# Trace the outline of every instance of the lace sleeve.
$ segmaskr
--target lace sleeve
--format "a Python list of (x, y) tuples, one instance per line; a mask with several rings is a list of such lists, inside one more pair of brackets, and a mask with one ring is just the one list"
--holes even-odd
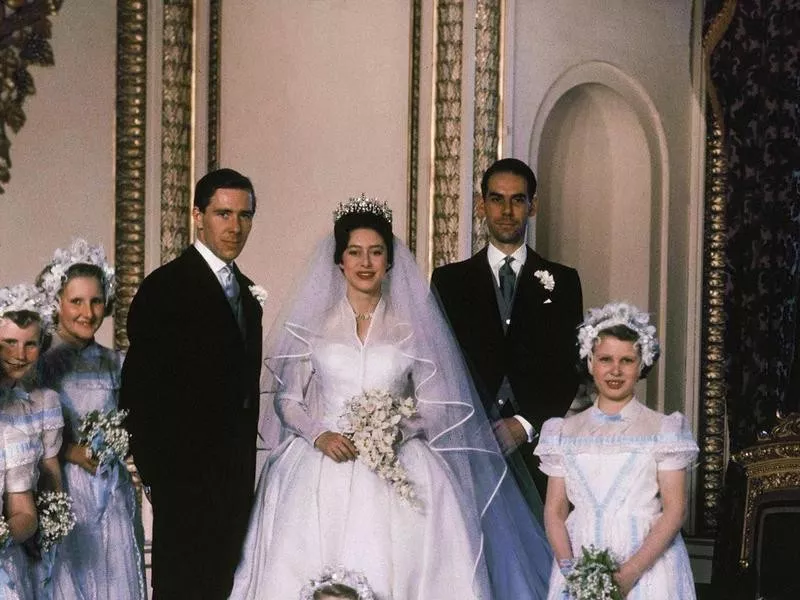
[(657, 470), (679, 470), (691, 467), (696, 459), (699, 449), (693, 437), (687, 421), (681, 413), (675, 412), (663, 418), (658, 438), (656, 453)]
[(304, 438), (312, 445), (318, 436), (328, 429), (315, 415), (316, 397), (317, 389), (316, 380), (310, 358), (296, 361), (285, 373), (286, 379), (275, 397), (275, 410), (283, 426), (291, 432)]
[(564, 477), (563, 458), (563, 454), (560, 443), (564, 418), (550, 418), (543, 424), (538, 444), (533, 453), (540, 458), (541, 462), (539, 467), (542, 472), (549, 476), (556, 477)]

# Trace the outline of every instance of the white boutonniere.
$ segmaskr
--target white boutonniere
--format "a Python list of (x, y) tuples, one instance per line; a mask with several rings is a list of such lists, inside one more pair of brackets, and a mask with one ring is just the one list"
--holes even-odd
[(553, 292), (555, 285), (555, 281), (553, 276), (546, 270), (536, 270), (534, 275), (539, 281), (544, 288), (549, 292)]
[(265, 288), (259, 285), (249, 285), (249, 290), (259, 305), (263, 307), (268, 297), (268, 293)]

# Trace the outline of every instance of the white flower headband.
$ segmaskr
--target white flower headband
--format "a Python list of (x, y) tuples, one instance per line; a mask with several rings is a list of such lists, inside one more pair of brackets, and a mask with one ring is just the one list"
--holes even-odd
[(392, 212), (387, 203), (379, 201), (377, 198), (369, 198), (363, 193), (358, 197), (352, 197), (345, 203), (340, 202), (333, 214), (335, 223), (343, 216), (352, 213), (370, 213), (383, 218), (391, 225), (392, 221)]
[(52, 324), (51, 319), (51, 312), (48, 299), (45, 293), (39, 288), (30, 284), (19, 284), (14, 286), (6, 287), (0, 289), (0, 321), (3, 320), (8, 313), (24, 311), (28, 311), (38, 315), (41, 323), (42, 332), (49, 330)]
[(656, 330), (654, 326), (650, 324), (650, 318), (649, 314), (628, 303), (610, 303), (600, 308), (589, 309), (586, 313), (585, 319), (579, 329), (578, 336), (579, 354), (582, 359), (590, 357), (600, 332), (617, 325), (622, 325), (635, 332), (639, 336), (636, 345), (640, 351), (643, 366), (651, 367), (660, 353), (660, 346), (655, 336)]
[(313, 579), (301, 589), (299, 600), (313, 600), (315, 592), (319, 591), (327, 586), (335, 584), (340, 584), (352, 588), (357, 594), (359, 600), (376, 600), (375, 596), (365, 576), (361, 573), (356, 571), (348, 570), (341, 566), (327, 566), (322, 572), (318, 578)]
[(74, 240), (71, 246), (67, 249), (56, 249), (53, 258), (47, 265), (40, 276), (39, 284), (55, 309), (58, 301), (58, 295), (66, 281), (67, 271), (76, 264), (87, 264), (99, 267), (103, 274), (103, 281), (106, 305), (110, 303), (114, 296), (115, 284), (114, 268), (108, 262), (102, 245), (92, 246), (85, 239), (79, 238)]

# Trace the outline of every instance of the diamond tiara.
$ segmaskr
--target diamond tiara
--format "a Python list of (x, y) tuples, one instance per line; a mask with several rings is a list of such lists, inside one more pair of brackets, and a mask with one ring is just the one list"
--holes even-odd
[(376, 198), (369, 198), (363, 193), (358, 197), (352, 197), (345, 203), (340, 202), (333, 214), (335, 223), (344, 215), (357, 213), (369, 213), (384, 218), (390, 225), (392, 222), (392, 211), (385, 201), (381, 202)]

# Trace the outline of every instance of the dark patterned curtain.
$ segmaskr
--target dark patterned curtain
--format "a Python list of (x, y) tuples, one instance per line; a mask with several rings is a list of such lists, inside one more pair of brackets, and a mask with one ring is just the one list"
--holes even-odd
[(710, 57), (710, 72), (718, 114), (724, 130), (724, 146), (728, 169), (727, 218), (727, 286), (726, 293), (728, 410), (732, 452), (754, 442), (758, 431), (769, 429), (776, 422), (776, 411), (797, 410), (798, 398), (789, 394), (795, 359), (800, 281), (800, 200), (796, 181), (800, 167), (798, 109), (798, 66), (800, 43), (800, 0), (741, 0), (734, 2), (715, 1), (706, 2), (707, 27), (728, 25)]
[[(735, 452), (754, 442), (759, 431), (769, 430), (776, 422), (776, 412), (786, 413), (798, 410), (800, 395), (798, 296), (800, 289), (800, 196), (797, 191), (800, 166), (799, 86), (800, 0), (708, 0), (705, 5), (705, 39), (711, 41), (709, 64), (711, 117), (722, 125), (728, 180), (726, 210), (727, 231), (725, 311), (727, 316), (726, 333), (726, 355), (727, 411), (731, 451)], [(718, 534), (714, 563), (713, 583), (719, 598), (743, 598), (749, 586), (737, 568), (743, 491), (743, 476), (733, 464), (727, 473), (719, 523), (724, 523)]]

